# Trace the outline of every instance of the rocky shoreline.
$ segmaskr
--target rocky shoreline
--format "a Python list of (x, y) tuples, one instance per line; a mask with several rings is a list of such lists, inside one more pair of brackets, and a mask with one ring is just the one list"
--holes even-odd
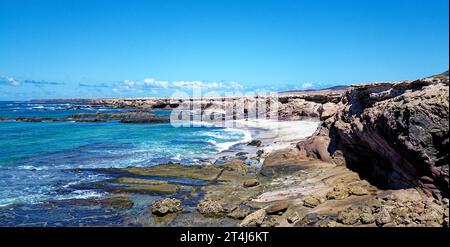
[[(96, 206), (120, 209), (126, 216), (123, 225), (153, 226), (240, 226), (244, 227), (303, 226), (332, 227), (356, 226), (379, 227), (449, 227), (448, 127), (449, 99), (448, 77), (435, 77), (413, 81), (358, 85), (336, 92), (310, 92), (293, 95), (284, 95), (278, 99), (278, 115), (282, 121), (313, 119), (320, 121), (320, 125), (312, 136), (302, 139), (277, 140), (273, 138), (268, 141), (256, 139), (245, 144), (252, 148), (239, 153), (228, 153), (221, 162), (207, 161), (201, 166), (188, 166), (180, 164), (165, 164), (149, 167), (131, 167), (119, 169), (96, 169), (95, 172), (113, 175), (114, 178), (84, 186), (108, 192), (107, 198), (70, 201), (86, 207)], [(181, 98), (175, 103), (167, 99), (101, 99), (88, 102), (119, 108), (136, 108), (140, 111), (159, 109), (173, 109), (185, 103)], [(201, 111), (214, 112), (219, 111), (207, 100), (199, 101)], [(121, 118), (84, 115), (78, 119), (116, 120)], [(247, 160), (257, 161), (261, 166), (248, 165)], [(192, 109), (190, 100), (186, 109)], [(73, 172), (85, 172), (81, 169)]]

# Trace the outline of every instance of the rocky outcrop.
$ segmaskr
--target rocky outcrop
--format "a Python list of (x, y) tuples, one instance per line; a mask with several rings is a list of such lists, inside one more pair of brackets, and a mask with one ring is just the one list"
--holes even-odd
[(0, 121), (11, 120), (22, 122), (66, 122), (70, 121), (77, 122), (98, 122), (117, 121), (123, 123), (164, 123), (170, 120), (168, 116), (156, 116), (153, 112), (149, 111), (134, 110), (132, 111), (126, 111), (110, 113), (104, 113), (100, 112), (94, 113), (83, 113), (75, 114), (69, 117), (63, 118), (54, 118), (32, 117), (23, 117), (21, 116), (13, 118), (3, 117), (0, 116)]
[(364, 178), (381, 188), (399, 189), (404, 188), (417, 188), (426, 195), (438, 198), (449, 196), (448, 156), (449, 140), (449, 98), (448, 77), (443, 77), (393, 83), (383, 83), (359, 85), (354, 85), (334, 108), (335, 112), (325, 119), (320, 129), (308, 140), (300, 142), (297, 147), (307, 153), (308, 157), (317, 158), (329, 162), (346, 165), (357, 172)]
[(400, 200), (396, 198), (380, 198), (376, 200), (380, 203), (370, 206), (350, 207), (338, 213), (337, 222), (347, 226), (356, 225), (367, 225), (389, 227), (397, 226), (409, 227), (418, 226), (425, 227), (438, 227), (445, 226), (445, 221), (448, 220), (448, 204), (446, 200), (442, 202)]
[(253, 178), (251, 179), (245, 180), (243, 184), (243, 187), (247, 188), (252, 187), (258, 186), (260, 183), (257, 179)]
[(231, 119), (245, 119), (259, 117), (261, 118), (278, 114), (279, 120), (296, 120), (312, 118), (319, 118), (323, 115), (325, 117), (331, 117), (329, 107), (333, 107), (342, 97), (346, 91), (346, 87), (340, 88), (333, 89), (315, 90), (291, 92), (285, 92), (278, 95), (250, 95), (242, 97), (216, 97), (194, 98), (123, 98), (97, 99), (87, 100), (90, 105), (100, 105), (115, 108), (132, 108), (146, 110), (154, 109), (181, 110), (189, 110), (196, 112), (197, 116), (202, 115), (203, 121)]
[(254, 212), (245, 217), (243, 221), (239, 224), (242, 227), (254, 227), (261, 226), (266, 217), (266, 212), (264, 209), (260, 209), (260, 210)]
[(114, 121), (118, 121), (124, 123), (158, 123), (169, 122), (169, 118), (167, 117), (156, 116), (153, 112), (147, 111), (123, 111), (125, 112), (109, 113), (82, 113), (73, 115), (70, 117), (65, 119), (65, 121), (88, 122), (99, 122)]
[(275, 176), (290, 174), (296, 171), (304, 169), (306, 164), (310, 164), (306, 157), (301, 155), (294, 150), (288, 149), (283, 149), (279, 150), (273, 152), (266, 157), (260, 171), (261, 174), (268, 177), (277, 177)]
[(207, 199), (200, 201), (197, 206), (197, 210), (203, 215), (207, 216), (208, 217), (218, 217), (225, 213), (225, 210), (222, 205), (219, 201), (209, 200), (210, 199)]
[(320, 114), (321, 104), (301, 99), (289, 98), (291, 99), (287, 99), (287, 103), (283, 104), (280, 104), (278, 112), (279, 112), (279, 119), (284, 121), (289, 120), (299, 120), (311, 118), (319, 118)]
[(180, 200), (173, 198), (165, 198), (153, 202), (152, 205), (152, 213), (156, 215), (161, 216), (171, 213), (182, 211), (182, 205)]

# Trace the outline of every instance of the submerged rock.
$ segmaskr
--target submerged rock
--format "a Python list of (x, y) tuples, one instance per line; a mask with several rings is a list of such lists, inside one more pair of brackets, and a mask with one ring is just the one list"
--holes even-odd
[(118, 193), (156, 193), (167, 194), (171, 194), (175, 193), (180, 190), (180, 186), (173, 184), (163, 183), (161, 184), (142, 184), (130, 186), (117, 186), (107, 187), (106, 189), (113, 192)]
[(155, 180), (147, 179), (135, 178), (125, 177), (121, 177), (116, 179), (114, 179), (110, 181), (114, 183), (127, 184), (138, 184), (153, 185), (168, 184), (168, 181), (162, 180)]
[(114, 197), (103, 199), (98, 201), (100, 205), (109, 207), (125, 209), (131, 208), (134, 204), (134, 202), (127, 197), (123, 196), (119, 197)]
[(159, 216), (163, 216), (167, 214), (182, 211), (182, 205), (180, 200), (173, 198), (165, 198), (153, 202), (152, 205), (151, 210), (152, 208), (152, 213)]
[(164, 164), (150, 167), (132, 167), (120, 169), (121, 171), (136, 175), (149, 176), (168, 177), (189, 178), (203, 180), (207, 181), (211, 181), (216, 179), (220, 173), (222, 169), (220, 167), (211, 165), (203, 166), (191, 166), (176, 164)]
[(135, 203), (126, 196), (112, 196), (114, 197), (110, 197), (102, 199), (76, 199), (66, 200), (69, 201), (71, 205), (86, 206), (98, 206), (108, 208), (124, 209), (128, 209), (132, 207)]

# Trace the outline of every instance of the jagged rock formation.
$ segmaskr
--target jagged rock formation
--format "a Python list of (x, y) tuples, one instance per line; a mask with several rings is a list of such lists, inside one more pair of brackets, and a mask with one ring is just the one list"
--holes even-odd
[(281, 121), (298, 120), (312, 118), (320, 118), (323, 113), (328, 114), (326, 107), (338, 103), (346, 91), (342, 87), (335, 90), (330, 89), (310, 91), (292, 92), (287, 92), (276, 95), (245, 96), (239, 97), (216, 97), (194, 98), (135, 98), (95, 99), (89, 100), (89, 104), (96, 105), (102, 105), (114, 108), (162, 109), (192, 110), (198, 114), (204, 115), (204, 119), (240, 119), (256, 117), (265, 118), (274, 113)]
[(336, 106), (332, 117), (327, 118), (314, 136), (305, 141), (300, 142), (297, 146), (307, 152), (309, 157), (317, 158), (330, 162), (346, 165), (356, 171), (364, 178), (381, 188), (417, 188), (426, 195), (438, 198), (449, 196), (449, 173), (448, 169), (449, 159), (448, 153), (449, 143), (449, 97), (448, 78), (439, 77), (412, 81), (358, 85), (349, 90)]

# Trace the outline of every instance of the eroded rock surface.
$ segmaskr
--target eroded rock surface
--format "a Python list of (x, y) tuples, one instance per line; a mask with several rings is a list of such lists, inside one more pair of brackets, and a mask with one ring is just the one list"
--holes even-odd
[(298, 148), (305, 147), (308, 157), (317, 158), (327, 162), (333, 162), (337, 164), (345, 164), (379, 187), (387, 189), (418, 188), (426, 195), (438, 198), (449, 196), (448, 157), (449, 139), (449, 98), (448, 77), (393, 83), (387, 83), (356, 85), (342, 98), (340, 107), (337, 113), (325, 120), (319, 131), (311, 138), (298, 144)]
[(177, 199), (173, 198), (166, 198), (152, 202), (152, 213), (156, 215), (162, 216), (170, 213), (174, 213), (180, 211), (182, 211), (182, 208), (181, 201)]

